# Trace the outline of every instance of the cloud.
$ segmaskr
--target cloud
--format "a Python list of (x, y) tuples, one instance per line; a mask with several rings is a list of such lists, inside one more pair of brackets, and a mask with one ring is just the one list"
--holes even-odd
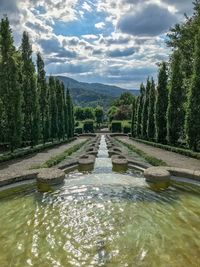
[(54, 57), (67, 58), (75, 58), (77, 55), (75, 51), (70, 51), (72, 50), (67, 49), (62, 46), (61, 45), (57, 38), (54, 38), (50, 39), (40, 39), (38, 43), (40, 43), (39, 44), (43, 50), (43, 51), (46, 55), (50, 55), (54, 54), (56, 56)]
[(127, 57), (133, 55), (135, 53), (135, 49), (131, 47), (130, 48), (120, 49), (116, 49), (108, 52), (107, 55), (110, 57)]
[(100, 23), (96, 23), (95, 26), (97, 29), (103, 29), (105, 27), (105, 23), (103, 22), (98, 22)]
[(138, 36), (155, 36), (160, 34), (163, 33), (168, 30), (171, 25), (176, 22), (176, 17), (165, 8), (163, 8), (153, 4), (152, 4), (145, 6), (141, 11), (136, 13), (132, 13), (132, 12), (125, 15), (121, 18), (118, 24), (118, 27), (122, 32)]

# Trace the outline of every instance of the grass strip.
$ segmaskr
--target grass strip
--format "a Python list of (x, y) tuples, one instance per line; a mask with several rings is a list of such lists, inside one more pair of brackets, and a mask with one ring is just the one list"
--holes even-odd
[(167, 166), (166, 162), (165, 162), (162, 160), (154, 157), (147, 154), (143, 151), (137, 148), (133, 145), (128, 144), (123, 142), (122, 141), (117, 139), (117, 141), (119, 141), (122, 145), (126, 146), (126, 147), (142, 157), (149, 163), (154, 166)]
[(84, 141), (79, 144), (77, 144), (66, 150), (62, 153), (58, 155), (52, 157), (48, 160), (42, 164), (38, 166), (33, 166), (34, 168), (38, 167), (36, 168), (49, 168), (54, 166), (58, 164), (77, 151), (82, 147), (89, 141), (87, 140), (85, 141)]
[(19, 149), (13, 152), (14, 153), (9, 152), (0, 156), (0, 163), (8, 161), (14, 159), (21, 158), (28, 155), (41, 152), (42, 151), (46, 149), (49, 149), (57, 146), (60, 145), (69, 143), (75, 140), (77, 138), (66, 139), (68, 140), (57, 141), (53, 142), (44, 144), (40, 144), (32, 148), (29, 148)]
[(195, 152), (188, 149), (177, 147), (172, 146), (168, 145), (164, 145), (159, 143), (152, 142), (140, 139), (130, 137), (132, 138), (129, 139), (131, 139), (138, 142), (148, 145), (158, 148), (159, 148), (169, 151), (177, 153), (183, 155), (193, 158), (198, 159), (200, 159), (200, 154), (199, 152)]

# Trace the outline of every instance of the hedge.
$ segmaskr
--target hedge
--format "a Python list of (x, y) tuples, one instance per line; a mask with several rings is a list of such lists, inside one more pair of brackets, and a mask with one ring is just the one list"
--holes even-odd
[(122, 125), (121, 121), (113, 121), (111, 124), (111, 132), (113, 133), (117, 133), (115, 132), (121, 133), (122, 131)]
[(83, 128), (82, 127), (79, 127), (75, 128), (75, 133), (78, 134), (82, 134), (83, 132)]
[(123, 128), (123, 133), (126, 134), (130, 133), (131, 131), (131, 127), (129, 125), (125, 125)]
[(86, 120), (88, 121), (84, 121), (83, 128), (84, 132), (87, 133), (94, 133), (94, 121), (92, 120)]
[(71, 142), (75, 140), (77, 138), (71, 138), (66, 140), (58, 141), (50, 143), (42, 144), (36, 146), (32, 148), (26, 148), (22, 150), (21, 149), (12, 153), (10, 152), (0, 156), (0, 163), (14, 159), (20, 158), (31, 154), (40, 152), (48, 148), (51, 148), (62, 144)]
[(149, 145), (169, 151), (184, 155), (190, 157), (197, 159), (200, 159), (200, 153), (198, 152), (194, 152), (190, 150), (182, 148), (174, 147), (169, 145), (165, 145), (158, 143), (148, 141), (140, 139), (134, 138), (131, 137), (131, 139), (135, 140), (135, 141), (143, 143)]

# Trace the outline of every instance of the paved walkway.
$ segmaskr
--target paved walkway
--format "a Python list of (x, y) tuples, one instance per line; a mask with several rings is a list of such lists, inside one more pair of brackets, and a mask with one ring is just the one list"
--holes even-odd
[(63, 144), (54, 148), (49, 149), (45, 149), (44, 151), (26, 156), (25, 158), (16, 159), (5, 162), (0, 164), (0, 175), (16, 173), (19, 173), (26, 170), (30, 169), (32, 166), (39, 165), (45, 162), (53, 156), (54, 156), (58, 155), (62, 153), (66, 150), (72, 147), (77, 144), (78, 144), (87, 140), (87, 138), (79, 138), (67, 144)]
[(126, 137), (117, 137), (117, 139), (122, 141), (128, 144), (132, 144), (133, 145), (137, 148), (143, 151), (147, 154), (162, 160), (167, 163), (168, 166), (196, 170), (200, 170), (200, 160), (191, 158), (183, 155), (172, 152), (158, 148), (138, 142), (137, 142)]

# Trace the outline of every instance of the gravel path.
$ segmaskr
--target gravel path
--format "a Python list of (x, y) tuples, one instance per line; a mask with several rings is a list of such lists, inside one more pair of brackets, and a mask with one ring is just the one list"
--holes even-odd
[(72, 147), (77, 144), (78, 144), (87, 140), (87, 138), (79, 138), (67, 144), (63, 144), (54, 148), (49, 149), (45, 149), (44, 151), (38, 153), (32, 154), (23, 158), (11, 160), (0, 164), (0, 174), (2, 175), (6, 174), (19, 173), (26, 170), (30, 169), (32, 166), (39, 165), (43, 163), (52, 157), (58, 155), (62, 153), (66, 150)]
[(138, 142), (137, 142), (126, 137), (117, 137), (117, 139), (127, 143), (130, 144), (134, 145), (137, 148), (143, 151), (147, 154), (151, 156), (155, 157), (162, 160), (167, 163), (168, 166), (175, 167), (190, 169), (195, 170), (200, 170), (200, 160), (194, 159), (183, 155), (168, 151), (148, 145)]

